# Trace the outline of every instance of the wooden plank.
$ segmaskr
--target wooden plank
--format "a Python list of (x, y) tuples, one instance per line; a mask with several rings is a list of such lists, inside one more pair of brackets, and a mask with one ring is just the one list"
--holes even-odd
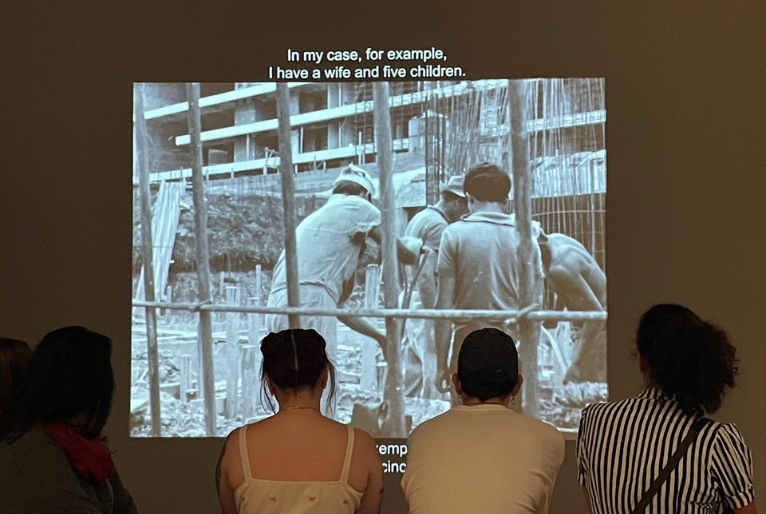
[[(259, 347), (260, 346), (261, 318), (261, 313), (248, 313), (248, 340), (249, 344)], [(260, 300), (252, 297), (247, 299), (247, 305), (250, 307), (260, 306)]]
[(191, 387), (191, 356), (186, 354), (181, 356), (179, 365), (180, 383), (180, 399), (185, 402), (188, 402), (188, 392)]
[(243, 419), (248, 419), (255, 416), (257, 395), (257, 379), (256, 356), (260, 349), (254, 345), (242, 345), (240, 348), (241, 355), (240, 359), (241, 365), (242, 389), (242, 411)]
[[(146, 271), (144, 275), (145, 300), (149, 303), (155, 302), (154, 270), (153, 265), (152, 220), (149, 167), (148, 161), (146, 124), (142, 114), (144, 112), (145, 84), (139, 84), (133, 87), (136, 93), (135, 106), (140, 121), (136, 127), (137, 146), (139, 154), (138, 159), (139, 196), (141, 211), (141, 238), (143, 266)], [(147, 353), (151, 424), (151, 436), (156, 437), (161, 436), (161, 415), (159, 365), (157, 342), (157, 326), (156, 309), (148, 305), (145, 309), (145, 315), (147, 335)]]
[[(167, 285), (174, 244), (180, 217), (180, 205), (185, 189), (185, 183), (171, 183), (162, 181), (153, 210), (152, 223), (152, 235), (154, 280), (156, 295), (164, 290)], [(138, 287), (136, 292), (135, 299), (144, 301), (144, 275), (145, 269), (142, 265)]]
[[(526, 130), (526, 82), (522, 80), (514, 80), (509, 83), (509, 104), (511, 127), (512, 167), (515, 219), (520, 241), (517, 257), (519, 268), (519, 292), (520, 308), (542, 303), (542, 277), (540, 273), (539, 251), (535, 251), (536, 245), (532, 235), (532, 205), (531, 200), (532, 186), (529, 168), (528, 143), (528, 134)], [(519, 361), (524, 368), (519, 371), (523, 374), (522, 408), (528, 415), (536, 417), (539, 409), (537, 398), (538, 388), (538, 350), (540, 335), (540, 322), (525, 318), (518, 320), (519, 332)]]
[[(202, 303), (211, 302), (211, 283), (207, 231), (207, 216), (204, 185), (202, 146), (200, 139), (201, 121), (199, 104), (200, 90), (199, 83), (186, 84), (187, 97), (190, 108), (187, 112), (189, 129), (192, 139), (190, 150), (192, 154), (192, 176), (195, 223), (196, 250), (198, 283), (198, 300)], [(207, 311), (199, 311), (199, 376), (200, 388), (204, 403), (205, 429), (207, 437), (217, 437), (217, 410), (214, 385), (214, 363), (211, 313)]]
[[(363, 390), (370, 392), (374, 391), (378, 388), (377, 379), (376, 363), (378, 343), (366, 338), (361, 341), (361, 378), (360, 383)], [(378, 296), (380, 288), (379, 273), (379, 268), (376, 264), (371, 264), (366, 267), (365, 288), (365, 309), (376, 309), (378, 306)]]
[[(248, 338), (249, 344), (254, 346), (257, 350), (256, 354), (260, 354), (260, 345), (262, 325), (262, 313), (248, 313)], [(251, 307), (257, 307), (261, 306), (262, 292), (262, 267), (259, 263), (256, 267), (256, 283), (254, 296), (247, 299), (247, 305)]]
[[(226, 314), (226, 359), (227, 363), (226, 410), (225, 414), (228, 419), (233, 419), (239, 412), (239, 399), (238, 390), (241, 366), (239, 348), (240, 334), (239, 330), (240, 320), (240, 313), (234, 313), (230, 312)], [(225, 288), (226, 300), (227, 305), (236, 306), (240, 306), (240, 294), (239, 287), (235, 286), (229, 286)]]
[[(399, 290), (397, 248), (397, 240), (395, 234), (396, 215), (395, 196), (392, 174), (392, 153), (391, 119), (389, 97), (389, 83), (376, 81), (373, 85), (374, 121), (377, 154), (376, 160), (379, 165), (382, 203), (382, 239), (381, 246), (383, 269), (383, 282), (385, 307), (391, 309), (397, 308), (399, 299)], [(387, 336), (386, 359), (389, 371), (389, 381), (386, 386), (385, 398), (389, 407), (389, 415), (385, 422), (387, 426), (386, 434), (394, 438), (407, 438), (405, 422), (403, 376), (401, 364), (401, 357), (399, 321), (392, 317), (386, 317), (386, 332)]]
[[(279, 166), (282, 186), (283, 215), (285, 234), (285, 258), (288, 306), (293, 307), (300, 307), (300, 298), (296, 234), (297, 225), (295, 211), (295, 187), (294, 183), (292, 155), (290, 112), (290, 101), (289, 90), (286, 84), (280, 82), (277, 86), (277, 106), (279, 125), (278, 137), (280, 160)], [(300, 328), (300, 316), (291, 312), (288, 316), (290, 329)]]

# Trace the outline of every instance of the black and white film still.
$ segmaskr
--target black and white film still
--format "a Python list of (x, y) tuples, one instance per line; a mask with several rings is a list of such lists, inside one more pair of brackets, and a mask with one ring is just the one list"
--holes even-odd
[[(451, 407), (435, 329), (436, 318), (457, 319), (451, 334), (470, 322), (506, 328), (518, 341), (525, 386), (518, 408), (573, 434), (585, 403), (606, 399), (606, 330), (605, 217), (606, 173), (604, 79), (597, 78), (366, 83), (287, 83), (290, 127), (280, 126), (276, 83), (136, 84), (134, 100), (134, 198), (131, 435), (137, 437), (222, 437), (236, 427), (271, 415), (260, 388), (260, 339), (270, 330), (286, 328), (287, 283), (283, 194), (290, 195), (294, 203), (302, 326), (315, 327), (325, 338), (339, 378), (333, 416), (382, 438), (404, 438), (415, 426)], [(491, 162), (512, 176), (513, 188), (500, 216), (511, 220), (508, 235), (534, 251), (530, 276), (517, 276), (527, 296), (503, 298), (506, 310), (487, 312), (481, 299), (462, 298), (457, 285), (451, 312), (435, 309), (441, 237), (445, 228), (467, 223), (462, 217), (482, 214), (468, 212), (461, 180), (474, 163)], [(291, 147), (293, 187), (285, 192), (280, 172), (280, 144)], [(518, 274), (518, 254), (506, 256), (508, 269)], [(393, 241), (400, 247), (393, 260), (382, 258)], [(391, 194), (381, 194), (384, 183), (390, 183)], [(477, 258), (469, 252), (455, 258)]]

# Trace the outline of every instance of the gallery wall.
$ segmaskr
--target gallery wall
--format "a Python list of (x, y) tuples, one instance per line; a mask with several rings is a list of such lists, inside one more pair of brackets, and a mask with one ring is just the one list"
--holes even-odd
[[(736, 422), (753, 451), (757, 494), (766, 492), (766, 442), (763, 438), (766, 347), (763, 340), (766, 273), (761, 262), (766, 212), (763, 203), (766, 180), (763, 159), (766, 8), (761, 1), (737, 5), (648, 2), (559, 7), (536, 4), (490, 6), (450, 2), (431, 8), (421, 4), (397, 10), (390, 6), (375, 12), (348, 11), (341, 15), (308, 6), (300, 18), (260, 7), (258, 13), (199, 13), (183, 10), (105, 12), (53, 5), (43, 13), (21, 12), (23, 5), (5, 16), (2, 97), (0, 221), (0, 333), (36, 342), (50, 329), (78, 323), (113, 336), (118, 391), (113, 416), (107, 428), (120, 472), (144, 513), (217, 513), (213, 473), (221, 440), (130, 440), (127, 434), (130, 375), (131, 217), (131, 81), (136, 80), (229, 80), (234, 77), (264, 78), (268, 65), (283, 60), (285, 48), (333, 47), (418, 48), (440, 46), (475, 77), (566, 76), (605, 76), (607, 84), (608, 213), (607, 232), (609, 291), (609, 378), (611, 399), (621, 399), (640, 392), (640, 380), (630, 353), (637, 319), (653, 302), (681, 302), (726, 327), (739, 350), (742, 365), (738, 386), (727, 398), (718, 419)], [(576, 477), (575, 448), (570, 441), (555, 495), (552, 513), (586, 512)], [(386, 512), (397, 512), (402, 505), (386, 505)]]

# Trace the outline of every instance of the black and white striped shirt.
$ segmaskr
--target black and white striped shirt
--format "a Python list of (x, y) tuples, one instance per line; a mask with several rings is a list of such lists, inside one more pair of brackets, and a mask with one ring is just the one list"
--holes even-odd
[[(656, 478), (697, 418), (685, 414), (676, 401), (662, 399), (660, 390), (649, 388), (638, 396), (619, 402), (590, 405), (582, 411), (578, 441), (578, 481), (589, 490), (593, 514), (630, 514), (652, 482)], [(754, 501), (751, 453), (738, 429), (732, 424), (716, 423), (709, 424), (702, 430), (676, 469), (646, 509), (645, 513), (710, 514), (717, 512), (722, 503), (732, 508), (740, 508)]]

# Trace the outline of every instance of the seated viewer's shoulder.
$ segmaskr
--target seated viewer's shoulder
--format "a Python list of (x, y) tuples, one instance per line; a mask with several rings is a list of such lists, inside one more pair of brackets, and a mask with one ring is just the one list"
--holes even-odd
[(559, 444), (563, 448), (565, 444), (563, 434), (554, 426), (546, 422), (527, 416), (525, 416), (528, 422), (527, 429), (534, 432), (541, 439), (545, 439), (550, 444)]
[(0, 442), (0, 460), (5, 471), (14, 470), (7, 475), (2, 472), (2, 478), (14, 482), (25, 479), (32, 475), (37, 475), (37, 471), (41, 469), (51, 470), (56, 469), (69, 469), (69, 462), (63, 449), (52, 439), (40, 430), (30, 429), (20, 437), (12, 443)]
[(427, 438), (436, 431), (439, 430), (446, 418), (449, 411), (447, 412), (436, 416), (421, 423), (415, 428), (413, 429), (408, 438), (408, 445), (421, 438)]

